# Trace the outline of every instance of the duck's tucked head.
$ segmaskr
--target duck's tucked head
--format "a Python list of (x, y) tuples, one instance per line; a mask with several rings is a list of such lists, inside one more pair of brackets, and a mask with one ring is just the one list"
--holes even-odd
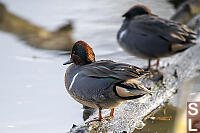
[(82, 41), (77, 41), (73, 46), (71, 53), (71, 58), (69, 62), (64, 63), (64, 65), (66, 64), (73, 63), (77, 65), (82, 65), (89, 64), (95, 61), (95, 55), (92, 49), (86, 42)]
[(128, 19), (132, 18), (136, 16), (148, 14), (151, 14), (151, 10), (147, 7), (143, 5), (136, 5), (134, 6), (127, 11), (122, 17), (124, 17)]

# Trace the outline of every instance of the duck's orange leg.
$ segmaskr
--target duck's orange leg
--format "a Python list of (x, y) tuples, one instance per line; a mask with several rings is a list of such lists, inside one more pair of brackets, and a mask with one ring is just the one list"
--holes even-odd
[(110, 112), (110, 116), (113, 117), (114, 117), (114, 108), (112, 108)]
[(102, 120), (103, 119), (102, 114), (102, 110), (103, 109), (99, 108), (99, 120)]

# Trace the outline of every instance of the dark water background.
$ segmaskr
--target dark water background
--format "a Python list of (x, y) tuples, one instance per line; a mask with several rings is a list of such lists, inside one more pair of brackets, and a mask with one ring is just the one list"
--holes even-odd
[[(1, 64), (0, 75), (0, 133), (62, 133), (69, 130), (73, 123), (77, 124), (83, 122), (82, 117), (82, 106), (70, 97), (66, 91), (64, 85), (64, 74), (67, 67), (62, 65), (62, 63), (69, 59), (69, 56), (58, 56), (55, 51), (51, 51), (35, 49), (25, 45), (24, 42), (11, 34), (0, 31), (0, 50), (1, 48), (0, 57)], [(152, 10), (152, 12), (165, 18), (169, 18), (174, 12), (171, 5), (170, 5), (164, 0), (103, 0), (99, 1), (91, 0), (59, 0), (55, 1), (43, 0), (22, 0), (18, 1), (10, 0), (0, 0), (3, 3), (7, 6), (8, 10), (23, 18), (24, 18), (35, 24), (50, 30), (53, 30), (64, 24), (69, 20), (73, 20), (75, 29), (73, 33), (75, 40), (83, 40), (87, 42), (93, 47), (97, 60), (102, 59), (112, 59), (116, 61), (124, 62), (140, 66), (144, 66), (147, 62), (124, 53), (117, 43), (116, 38), (116, 34), (122, 22), (122, 14), (135, 4), (143, 4), (149, 6)]]

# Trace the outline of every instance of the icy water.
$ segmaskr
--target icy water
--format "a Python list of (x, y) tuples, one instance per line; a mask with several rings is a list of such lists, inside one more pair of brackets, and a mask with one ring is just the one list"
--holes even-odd
[[(82, 117), (82, 105), (73, 100), (65, 90), (64, 81), (64, 74), (67, 67), (62, 65), (65, 61), (69, 59), (69, 56), (58, 56), (57, 51), (50, 51), (35, 49), (25, 45), (25, 43), (11, 34), (0, 31), (0, 50), (1, 48), (0, 57), (1, 65), (0, 74), (1, 72), (0, 79), (1, 83), (0, 88), (0, 133), (63, 133), (67, 131), (71, 128), (73, 123), (76, 124), (83, 122)], [(173, 11), (172, 7), (164, 0), (103, 0), (99, 1), (89, 0), (59, 0), (55, 1), (43, 0), (34, 0), (36, 1), (26, 0), (15, 1), (11, 0), (0, 0), (3, 3), (7, 6), (8, 10), (28, 20), (33, 23), (46, 28), (46, 29), (53, 30), (64, 24), (69, 20), (73, 20), (75, 29), (73, 34), (75, 40), (83, 40), (89, 43), (93, 47), (97, 60), (102, 59), (111, 59), (117, 61), (124, 62), (143, 67), (146, 61), (141, 60), (124, 53), (117, 43), (116, 38), (116, 34), (122, 22), (122, 14), (133, 5), (138, 4), (144, 4), (150, 7), (154, 13), (168, 19), (172, 15)]]

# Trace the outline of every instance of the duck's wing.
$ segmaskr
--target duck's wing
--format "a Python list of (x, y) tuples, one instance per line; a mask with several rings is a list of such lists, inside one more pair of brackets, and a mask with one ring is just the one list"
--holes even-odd
[[(113, 90), (116, 96), (126, 100), (136, 99), (141, 97), (147, 94), (152, 92), (149, 90), (143, 85), (138, 81), (136, 79), (141, 77), (146, 76), (150, 74), (148, 71), (145, 71), (142, 69), (132, 65), (121, 63), (117, 63), (110, 60), (101, 60), (88, 65), (83, 69), (85, 74), (92, 79), (95, 79), (99, 81), (101, 80), (105, 82), (101, 84), (104, 84), (108, 82), (108, 83), (113, 85)], [(94, 86), (98, 86), (100, 85), (94, 84)]]
[(177, 22), (164, 19), (157, 17), (159, 16), (151, 15), (143, 15), (141, 16), (136, 17), (130, 22), (128, 30), (129, 29), (132, 32), (144, 35), (154, 35), (159, 37), (167, 41), (172, 44), (180, 44), (185, 45), (194, 44), (196, 39), (196, 34), (190, 29), (186, 26), (182, 24)]
[(135, 66), (127, 64), (121, 63), (117, 63), (113, 61), (109, 60), (101, 60), (88, 65), (85, 66), (87, 67), (84, 67), (83, 71), (87, 76), (97, 78), (112, 78), (124, 81), (130, 79), (136, 78), (140, 78), (141, 77), (149, 74), (149, 72)]

